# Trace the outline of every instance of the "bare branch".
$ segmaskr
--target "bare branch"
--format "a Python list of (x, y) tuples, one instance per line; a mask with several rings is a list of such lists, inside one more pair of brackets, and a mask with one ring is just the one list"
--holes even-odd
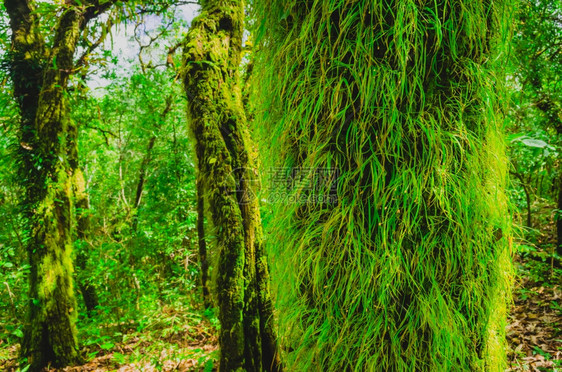
[(85, 12), (83, 16), (84, 20), (81, 26), (82, 30), (86, 26), (89, 21), (95, 18), (111, 8), (118, 0), (110, 0), (101, 4), (99, 0), (95, 0), (87, 3)]
[[(78, 59), (75, 65), (75, 69), (78, 69), (86, 65), (88, 57), (92, 54), (94, 50), (98, 48), (105, 40), (107, 33), (101, 31), (101, 33), (97, 40), (90, 45), (82, 54)], [(109, 17), (105, 24), (105, 28), (109, 30), (113, 26), (114, 22), (113, 18)]]

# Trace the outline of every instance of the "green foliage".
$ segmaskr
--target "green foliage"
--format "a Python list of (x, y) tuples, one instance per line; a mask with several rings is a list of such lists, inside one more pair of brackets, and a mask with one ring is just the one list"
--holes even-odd
[[(562, 54), (560, 47), (562, 43), (562, 8), (560, 3), (543, 0), (524, 0), (519, 3), (516, 21), (516, 31), (514, 35), (510, 68), (510, 82), (512, 94), (512, 104), (509, 111), (509, 153), (513, 166), (512, 172), (517, 180), (512, 187), (512, 195), (520, 209), (527, 208), (527, 213), (537, 212), (533, 200), (544, 198), (551, 201), (551, 206), (557, 198), (560, 187), (559, 155), (561, 151), (560, 133), (562, 133)], [(524, 201), (523, 194), (528, 200)], [(519, 138), (526, 138), (522, 142)]]
[[(116, 367), (127, 365), (134, 366), (145, 366), (147, 363), (158, 370), (166, 363), (180, 364), (187, 361), (196, 361), (195, 365), (202, 369), (217, 361), (216, 349), (212, 348), (195, 347), (201, 338), (207, 338), (213, 330), (208, 319), (184, 304), (178, 296), (176, 299), (163, 306), (143, 310), (143, 315), (136, 320), (128, 319), (112, 323), (93, 319), (84, 321), (79, 324), (84, 347), (89, 359), (111, 355), (111, 363)], [(211, 319), (216, 322), (216, 318)]]
[[(309, 1), (257, 1), (256, 39), (262, 39), (256, 63), (260, 88), (254, 97), (260, 101), (256, 128), (261, 128), (265, 163), (287, 171), (332, 169), (332, 180), (309, 187), (311, 180), (280, 191), (288, 193), (287, 203), (276, 205), (269, 249), (274, 254), (281, 336), (288, 370), (306, 371), (418, 370), (423, 371), (468, 370), (504, 371), (504, 329), (511, 274), (509, 242), (511, 232), (507, 198), (504, 194), (507, 172), (499, 99), (503, 97), (501, 61), (505, 59), (504, 44), (507, 34), (509, 2), (440, 1), (425, 3), (407, 0), (380, 2)], [(331, 195), (336, 188), (337, 201), (323, 202), (314, 197)]]
[(514, 133), (507, 136), (509, 151), (514, 177), (519, 183), (519, 188), (512, 188), (512, 199), (521, 210), (526, 206), (525, 196), (518, 192), (522, 186), (534, 185), (533, 194), (540, 195), (553, 195), (552, 187), (555, 180), (558, 164), (559, 151), (557, 147), (549, 144), (553, 136), (539, 126), (534, 126), (530, 125), (530, 130), (525, 133)]
[[(100, 289), (103, 311), (117, 317), (135, 317), (142, 296), (158, 296), (165, 302), (179, 295), (178, 289), (185, 292), (194, 288), (197, 272), (193, 253), (196, 249), (195, 226), (194, 173), (181, 109), (181, 94), (174, 92), (172, 75), (151, 70), (146, 75), (138, 72), (129, 78), (117, 79), (100, 95), (77, 97), (73, 116), (80, 129), (80, 153), (88, 154), (81, 165), (84, 171), (90, 203), (89, 213), (93, 227), (88, 242), (77, 242), (77, 249), (85, 250), (88, 257), (87, 280)], [(135, 206), (140, 170), (147, 156), (146, 175), (140, 204)], [(170, 111), (165, 115), (168, 99), (161, 92), (170, 92)], [(153, 137), (156, 141), (153, 149), (147, 155), (147, 145)], [(133, 230), (133, 220), (137, 221), (137, 231)]]
[(7, 83), (5, 71), (0, 70), (0, 81), (5, 82), (0, 87), (0, 175), (0, 213), (3, 217), (4, 223), (0, 224), (0, 324), (4, 325), (0, 330), (0, 349), (3, 343), (12, 344), (21, 340), (22, 332), (22, 324), (13, 322), (14, 317), (25, 312), (27, 288), (27, 278), (30, 266), (24, 262), (26, 233), (18, 207), (18, 202), (22, 197), (22, 191), (17, 182), (16, 162), (12, 154), (17, 142), (14, 132), (18, 117), (14, 103), (11, 97), (11, 86)]

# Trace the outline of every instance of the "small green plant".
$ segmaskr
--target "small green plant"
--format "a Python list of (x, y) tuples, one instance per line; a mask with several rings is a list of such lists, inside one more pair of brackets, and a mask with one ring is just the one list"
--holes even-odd
[(125, 364), (126, 358), (126, 356), (120, 353), (116, 352), (113, 353), (113, 358), (116, 362), (116, 363), (120, 365)]

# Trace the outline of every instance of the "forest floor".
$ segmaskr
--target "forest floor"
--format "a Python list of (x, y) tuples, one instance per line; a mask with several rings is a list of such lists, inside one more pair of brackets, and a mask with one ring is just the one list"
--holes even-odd
[[(80, 338), (83, 344), (82, 352), (86, 362), (81, 366), (62, 369), (50, 368), (46, 371), (67, 372), (87, 371), (91, 372), (112, 371), (124, 372), (181, 371), (211, 372), (216, 370), (218, 357), (217, 318), (210, 314), (200, 314), (181, 305), (173, 306), (166, 305), (143, 320), (129, 323), (103, 324), (94, 321), (81, 324)], [(519, 243), (519, 253), (515, 260), (516, 276), (512, 307), (509, 316), (507, 330), (509, 371), (562, 371), (562, 269), (555, 267), (551, 252), (554, 246), (553, 226), (536, 233), (535, 244), (526, 245)], [(0, 371), (17, 371), (17, 346), (2, 345), (0, 339)]]
[[(81, 350), (85, 363), (81, 366), (62, 368), (46, 368), (44, 372), (97, 372), (116, 371), (121, 372), (192, 371), (211, 372), (217, 370), (218, 346), (216, 317), (194, 313), (181, 307), (173, 308), (165, 305), (159, 314), (155, 314), (145, 321), (104, 325), (92, 322), (80, 330), (83, 346)], [(17, 366), (17, 356), (20, 345), (4, 348), (0, 345), (0, 371), (21, 372)]]
[(528, 242), (522, 241), (518, 242), (517, 249), (518, 253), (515, 258), (515, 285), (513, 293), (513, 302), (508, 321), (507, 331), (509, 371), (562, 371), (562, 269), (552, 255), (556, 245), (556, 232), (553, 218), (549, 217), (550, 213), (544, 211), (552, 210), (552, 206), (542, 205), (534, 205), (541, 212), (536, 214), (546, 217), (541, 221), (534, 221), (535, 225), (541, 227), (541, 231), (530, 229), (525, 232)]
[(513, 305), (509, 317), (507, 330), (509, 371), (562, 371), (562, 288), (559, 273), (552, 275), (545, 273), (547, 280), (540, 280), (533, 270), (549, 271), (553, 273), (556, 269), (549, 267), (548, 262), (532, 261), (536, 258), (520, 258), (518, 264), (520, 273), (513, 296)]

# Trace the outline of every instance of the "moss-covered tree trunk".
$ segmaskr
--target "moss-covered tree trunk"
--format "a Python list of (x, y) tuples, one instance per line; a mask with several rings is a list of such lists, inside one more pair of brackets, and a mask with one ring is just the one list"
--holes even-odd
[(275, 188), (270, 200), (275, 203), (276, 232), (269, 245), (279, 266), (279, 326), (287, 369), (295, 371), (503, 371), (505, 366), (504, 328), (510, 287), (509, 218), (505, 193), (506, 166), (498, 94), (503, 88), (498, 63), (509, 2), (500, 0), (419, 1), (409, 0), (375, 1), (306, 1), (266, 0), (255, 3), (258, 8), (256, 35), (261, 38), (256, 65), (261, 117), (256, 126), (263, 128), (265, 156), (278, 168), (270, 184)]
[[(562, 258), (562, 217), (561, 212), (556, 213), (556, 253)], [(558, 183), (558, 199), (557, 206), (558, 210), (562, 212), (562, 173), (557, 177), (559, 178)]]
[(63, 14), (58, 25), (52, 52), (51, 65), (45, 67), (33, 130), (33, 138), (28, 148), (34, 163), (28, 171), (28, 181), (34, 184), (27, 187), (29, 208), (31, 208), (30, 223), (32, 236), (28, 248), (31, 265), (30, 294), (31, 308), (22, 349), (22, 355), (27, 356), (32, 368), (37, 369), (50, 362), (58, 366), (68, 365), (79, 361), (75, 324), (77, 312), (73, 286), (73, 267), (71, 258), (73, 209), (72, 196), (72, 170), (69, 165), (67, 153), (69, 130), (69, 118), (67, 104), (64, 93), (69, 73), (73, 66), (73, 56), (78, 38), (81, 19), (77, 11), (70, 9)]
[(240, 0), (221, 1), (206, 0), (202, 5), (202, 12), (193, 22), (184, 47), (184, 84), (188, 100), (188, 114), (190, 126), (195, 137), (200, 176), (208, 204), (219, 256), (217, 279), (217, 296), (221, 326), (220, 338), (221, 350), (220, 371), (276, 371), (281, 369), (276, 351), (276, 339), (273, 327), (273, 316), (269, 290), (269, 275), (262, 246), (263, 240), (258, 203), (252, 183), (256, 178), (252, 148), (242, 103), (238, 69), (241, 61), (244, 11), (244, 3)]
[[(89, 317), (91, 317), (99, 304), (99, 300), (95, 286), (91, 281), (91, 277), (88, 273), (87, 265), (89, 248), (91, 245), (91, 216), (89, 199), (86, 190), (86, 186), (83, 173), (78, 164), (77, 156), (72, 160), (71, 158), (70, 165), (72, 171), (74, 199), (77, 219), (76, 224), (76, 236), (77, 240), (76, 265), (78, 269), (77, 278), (77, 283), (81, 294)], [(77, 147), (73, 144), (74, 149)], [(78, 129), (74, 127), (73, 130)]]
[(21, 116), (19, 153), (21, 164), (21, 180), (26, 191), (23, 204), (29, 232), (27, 247), (30, 263), (30, 308), (25, 326), (21, 354), (31, 366), (30, 371), (37, 371), (49, 363), (55, 366), (65, 366), (79, 361), (75, 323), (77, 313), (73, 287), (72, 242), (72, 228), (74, 216), (73, 201), (73, 186), (74, 168), (70, 163), (76, 160), (75, 128), (71, 126), (65, 90), (74, 66), (73, 57), (81, 30), (89, 20), (112, 5), (113, 1), (91, 4), (82, 2), (80, 7), (70, 2), (63, 6), (48, 49), (40, 28), (41, 21), (34, 12), (33, 0), (4, 0), (12, 32), (12, 48), (8, 55), (15, 97), (18, 102)]
[(89, 317), (91, 317), (99, 303), (99, 299), (96, 288), (92, 281), (88, 271), (88, 264), (89, 251), (92, 246), (91, 226), (92, 218), (90, 207), (89, 197), (86, 190), (86, 183), (83, 171), (79, 164), (78, 143), (78, 126), (74, 123), (70, 121), (67, 130), (68, 135), (67, 150), (69, 165), (72, 177), (72, 186), (74, 206), (74, 212), (76, 217), (75, 230), (76, 241), (74, 243), (77, 270), (76, 281)]
[(205, 202), (203, 184), (203, 180), (198, 176), (196, 182), (197, 213), (197, 224), (198, 246), (198, 255), (200, 271), (200, 279), (201, 283), (204, 307), (207, 309), (213, 305), (210, 296), (209, 281), (208, 277), (209, 267), (205, 230)]

